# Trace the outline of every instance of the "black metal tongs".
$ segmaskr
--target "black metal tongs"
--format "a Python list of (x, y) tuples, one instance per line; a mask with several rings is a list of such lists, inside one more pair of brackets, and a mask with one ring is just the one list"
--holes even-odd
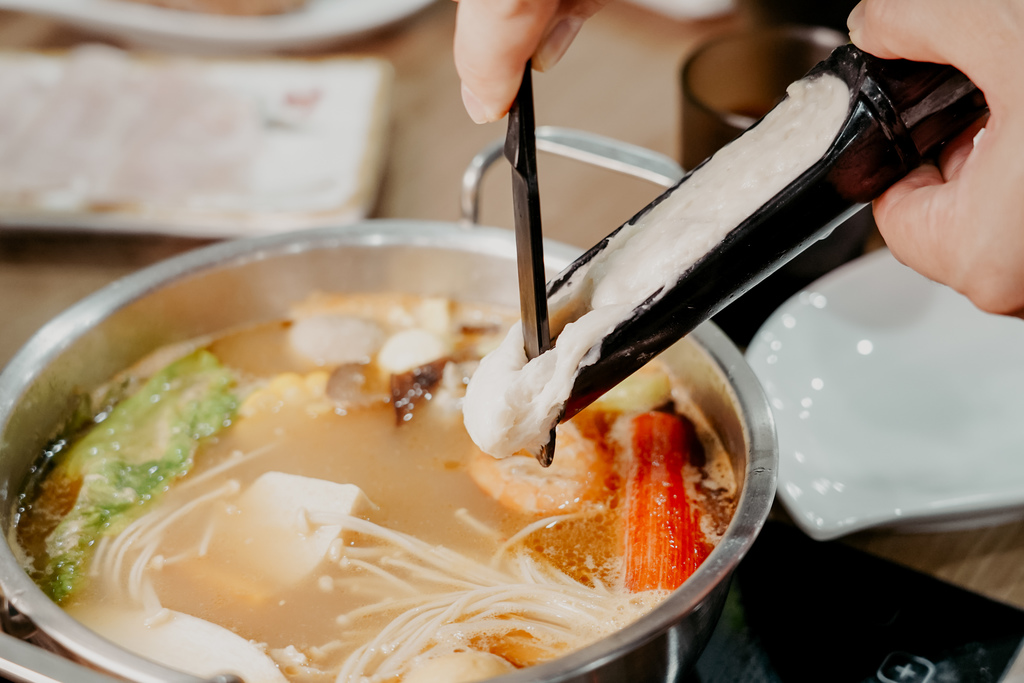
[[(504, 152), (512, 167), (512, 186), (522, 327), (527, 358), (532, 359), (547, 351), (551, 346), (545, 278), (536, 150), (535, 127), (532, 87), (532, 62), (527, 61), (522, 82), (516, 98), (509, 112)], [(538, 461), (545, 467), (552, 463), (554, 452), (554, 430), (552, 429), (548, 442), (537, 454)]]
[[(822, 158), (729, 233), (724, 240), (684, 272), (668, 291), (660, 291), (638, 305), (627, 319), (592, 347), (596, 360), (578, 368), (569, 397), (562, 411), (562, 421), (573, 415), (819, 239), (920, 164), (988, 111), (984, 96), (966, 76), (950, 66), (874, 58), (850, 44), (836, 49), (832, 55), (809, 72), (808, 78), (828, 74), (841, 78), (850, 88), (850, 104), (847, 117), (832, 145)], [(572, 275), (606, 248), (614, 232), (570, 265), (547, 287), (549, 300), (569, 285)], [(679, 184), (652, 202), (626, 224), (632, 224), (673, 193)]]

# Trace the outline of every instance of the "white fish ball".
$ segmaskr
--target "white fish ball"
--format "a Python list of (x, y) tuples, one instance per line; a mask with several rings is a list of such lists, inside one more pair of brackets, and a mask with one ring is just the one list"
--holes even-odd
[(466, 651), (453, 653), (430, 659), (417, 666), (403, 677), (403, 683), (472, 683), (513, 671), (515, 667), (505, 659), (491, 653), (478, 651)]

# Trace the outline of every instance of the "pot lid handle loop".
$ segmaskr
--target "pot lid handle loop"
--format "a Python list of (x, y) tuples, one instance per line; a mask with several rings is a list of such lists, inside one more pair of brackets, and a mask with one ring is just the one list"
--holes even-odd
[[(685, 174), (681, 166), (672, 158), (646, 148), (596, 134), (575, 129), (551, 126), (536, 127), (536, 146), (538, 150), (598, 167), (603, 168), (648, 181), (665, 188), (675, 185)], [(473, 157), (463, 174), (460, 198), (460, 225), (468, 228), (479, 225), (480, 188), (484, 174), (491, 165), (503, 156), (505, 138), (500, 138), (489, 144)]]

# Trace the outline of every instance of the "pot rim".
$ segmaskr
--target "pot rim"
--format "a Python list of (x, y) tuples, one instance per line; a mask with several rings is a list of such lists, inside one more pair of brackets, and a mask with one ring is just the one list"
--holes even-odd
[[(65, 310), (41, 328), (16, 354), (0, 374), (0, 435), (6, 428), (13, 409), (44, 368), (62, 354), (70, 344), (111, 314), (168, 284), (208, 271), (227, 269), (278, 256), (350, 246), (416, 246), (444, 248), (505, 257), (515, 253), (514, 234), (509, 230), (487, 227), (467, 227), (448, 222), (407, 219), (373, 219), (346, 226), (314, 229), (216, 243), (157, 263), (111, 283)], [(721, 542), (690, 578), (655, 609), (632, 624), (581, 649), (546, 663), (501, 676), (499, 680), (517, 683), (532, 681), (561, 681), (588, 672), (661, 635), (730, 577), (766, 520), (775, 493), (777, 452), (774, 422), (763, 389), (738, 349), (712, 322), (706, 322), (690, 334), (728, 382), (743, 421), (748, 449), (743, 489), (732, 520)], [(44, 594), (17, 562), (9, 542), (0, 545), (0, 590), (14, 608), (60, 645), (93, 664), (130, 680), (150, 682), (197, 681), (195, 677), (161, 666), (121, 648), (82, 625)], [(545, 239), (545, 261), (549, 269), (560, 270), (580, 254), (580, 249)], [(8, 509), (0, 511), (0, 519), (9, 524), (17, 496), (8, 490)]]

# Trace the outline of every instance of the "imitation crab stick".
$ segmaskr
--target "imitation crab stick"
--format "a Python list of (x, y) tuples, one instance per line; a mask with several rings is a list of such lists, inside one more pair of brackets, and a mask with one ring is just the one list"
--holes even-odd
[(632, 454), (626, 492), (625, 557), (625, 581), (627, 589), (633, 592), (656, 589), (674, 589), (693, 573), (707, 555), (706, 543), (700, 528), (700, 512), (688, 501), (683, 479), (683, 469), (688, 459), (689, 445), (693, 436), (693, 426), (676, 415), (659, 412), (642, 413), (632, 419), (631, 430)]

